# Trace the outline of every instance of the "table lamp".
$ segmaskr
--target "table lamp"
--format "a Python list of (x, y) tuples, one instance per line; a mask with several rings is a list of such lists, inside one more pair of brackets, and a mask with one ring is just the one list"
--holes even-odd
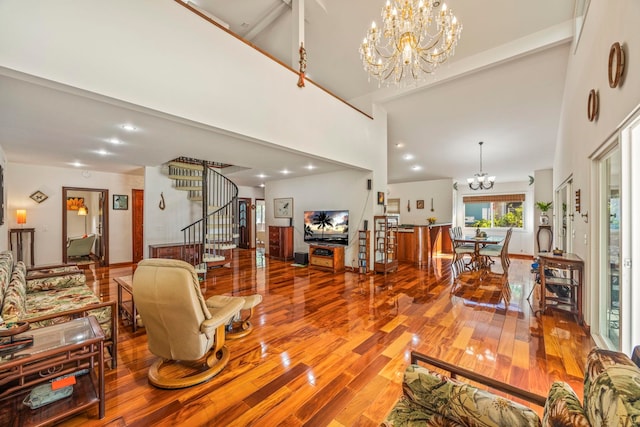
[(17, 224), (22, 225), (26, 224), (26, 210), (22, 209), (18, 209), (16, 212), (17, 222)]

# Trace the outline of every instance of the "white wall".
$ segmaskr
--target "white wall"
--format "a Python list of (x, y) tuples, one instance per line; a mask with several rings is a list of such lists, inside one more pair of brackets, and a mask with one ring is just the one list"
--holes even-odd
[(4, 151), (0, 145), (0, 164), (3, 168), (4, 180), (3, 186), (4, 186), (3, 198), (0, 202), (4, 207), (4, 223), (0, 227), (0, 250), (8, 250), (8, 228), (9, 230), (8, 222), (9, 214), (7, 211), (7, 188), (6, 177), (7, 173), (6, 168), (7, 163)]
[[(453, 219), (453, 180), (449, 179), (435, 180), (393, 184), (388, 185), (389, 193), (388, 198), (400, 198), (400, 224), (427, 225), (427, 217), (436, 217), (438, 223), (450, 223)], [(424, 209), (416, 209), (416, 200), (424, 200)], [(407, 202), (410, 201), (410, 210), (407, 210)], [(434, 211), (431, 211), (431, 204), (432, 198)]]
[[(459, 183), (456, 198), (456, 215), (454, 223), (462, 226), (466, 234), (471, 234), (473, 229), (464, 227), (464, 211), (463, 196), (469, 196), (487, 194), (525, 194), (524, 214), (524, 227), (521, 231), (514, 228), (509, 246), (509, 254), (534, 255), (533, 243), (535, 227), (539, 218), (534, 213), (534, 188), (527, 182), (514, 182), (502, 183), (497, 181), (491, 190), (472, 191), (465, 183)], [(503, 232), (496, 231), (495, 234), (505, 234), (506, 230)]]
[[(567, 178), (573, 174), (573, 190), (581, 190), (581, 203), (583, 211), (596, 212), (595, 199), (597, 188), (591, 188), (590, 161), (589, 156), (614, 133), (623, 120), (640, 104), (640, 34), (637, 27), (640, 20), (640, 3), (636, 0), (591, 0), (578, 47), (575, 53), (570, 55), (555, 159), (553, 183), (555, 189)], [(609, 87), (607, 69), (610, 46), (615, 42), (622, 43), (626, 52), (626, 66), (623, 84), (614, 90)], [(572, 243), (573, 252), (585, 260), (585, 271), (590, 272), (597, 270), (591, 267), (590, 250), (593, 240), (589, 229), (592, 223), (578, 220), (573, 222), (575, 232)], [(598, 300), (592, 296), (594, 277), (587, 273), (585, 283), (585, 321), (593, 326), (595, 319), (592, 301)], [(599, 92), (600, 110), (598, 119), (592, 123), (587, 120), (587, 100), (590, 89), (595, 89)]]
[[(5, 223), (8, 228), (17, 228), (15, 213), (17, 209), (27, 209), (27, 227), (35, 229), (35, 260), (37, 265), (62, 263), (62, 205), (62, 187), (74, 187), (108, 189), (110, 198), (115, 194), (125, 194), (131, 196), (131, 189), (140, 189), (144, 187), (143, 176), (118, 174), (90, 171), (87, 177), (77, 168), (60, 168), (8, 162), (5, 174), (6, 210)], [(109, 223), (110, 263), (132, 262), (132, 235), (131, 208), (127, 210), (109, 210)], [(49, 197), (39, 204), (32, 200), (29, 196), (39, 189)]]
[[(534, 189), (534, 195), (533, 202), (554, 202), (553, 179), (553, 169), (546, 169), (544, 170), (538, 170), (534, 172), (534, 178), (535, 182)], [(539, 222), (540, 211), (534, 206), (534, 225), (535, 223), (534, 230), (536, 234), (532, 242), (532, 253), (536, 253), (538, 251), (537, 242), (537, 233)], [(552, 208), (548, 212), (550, 223), (553, 227), (554, 222), (553, 217), (556, 211), (556, 206), (552, 205)], [(540, 242), (541, 246), (545, 246), (544, 242), (548, 242), (548, 237), (540, 235)], [(552, 247), (556, 247), (555, 243)]]
[(349, 210), (349, 246), (345, 250), (345, 264), (350, 267), (357, 254), (357, 240), (354, 235), (358, 229), (362, 229), (364, 220), (368, 219), (371, 230), (374, 215), (382, 214), (382, 207), (374, 208), (376, 190), (367, 190), (367, 179), (371, 179), (371, 173), (362, 171), (346, 171), (341, 172), (268, 182), (265, 190), (267, 225), (277, 225), (284, 226), (289, 225), (289, 219), (274, 218), (273, 198), (292, 197), (294, 200), (294, 215), (293, 219), (294, 233), (294, 252), (308, 252), (308, 246), (304, 241), (304, 211), (315, 210)]
[(87, 0), (80, 2), (69, 0), (27, 2), (9, 0), (0, 2), (0, 64), (10, 69), (170, 114), (270, 144), (308, 153), (370, 170), (376, 170), (377, 158), (387, 153), (376, 149), (376, 126), (372, 120), (312, 84), (300, 89), (296, 84), (296, 74), (171, 0)]

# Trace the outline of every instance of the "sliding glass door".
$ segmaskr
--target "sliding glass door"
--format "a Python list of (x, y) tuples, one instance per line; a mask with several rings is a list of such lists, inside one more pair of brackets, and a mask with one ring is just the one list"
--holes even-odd
[(620, 201), (621, 187), (621, 151), (619, 145), (615, 143), (613, 149), (599, 159), (599, 177), (600, 187), (598, 225), (601, 243), (599, 256), (600, 260), (600, 314), (600, 329), (602, 336), (609, 342), (610, 347), (621, 350), (620, 334), (621, 322), (621, 303), (621, 236), (620, 231), (621, 209)]

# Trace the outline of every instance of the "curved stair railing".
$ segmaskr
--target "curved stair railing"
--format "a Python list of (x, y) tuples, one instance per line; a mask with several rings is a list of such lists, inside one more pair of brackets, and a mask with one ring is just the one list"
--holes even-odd
[(181, 255), (183, 260), (193, 265), (198, 273), (206, 276), (206, 272), (210, 267), (227, 264), (231, 261), (238, 237), (237, 213), (238, 209), (238, 187), (230, 180), (205, 161), (199, 164), (174, 161), (169, 163), (169, 177), (174, 180), (176, 189), (187, 191), (189, 200), (201, 202), (202, 213), (200, 219), (181, 229), (183, 236), (183, 243)]

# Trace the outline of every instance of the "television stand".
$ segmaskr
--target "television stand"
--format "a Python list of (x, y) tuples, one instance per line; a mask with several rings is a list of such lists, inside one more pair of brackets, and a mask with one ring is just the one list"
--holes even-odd
[(309, 250), (309, 265), (314, 268), (333, 272), (334, 273), (342, 272), (345, 270), (344, 259), (344, 246), (338, 246), (316, 245), (310, 245)]

